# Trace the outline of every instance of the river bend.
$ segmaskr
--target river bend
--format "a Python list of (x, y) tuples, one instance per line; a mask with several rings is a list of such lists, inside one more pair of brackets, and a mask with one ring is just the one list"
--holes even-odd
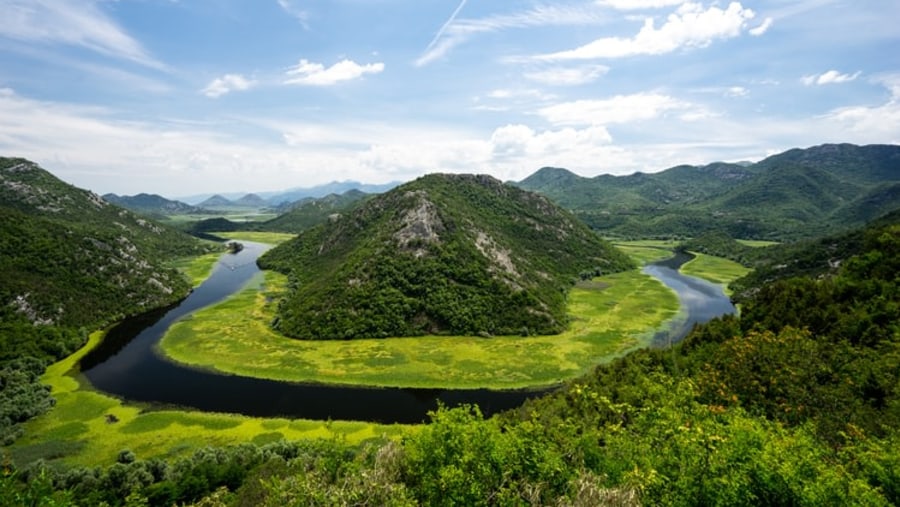
[[(130, 401), (151, 403), (155, 406), (187, 407), (204, 411), (234, 413), (260, 417), (286, 417), (322, 420), (361, 420), (385, 423), (418, 423), (426, 420), (428, 411), (436, 409), (439, 403), (450, 406), (466, 403), (477, 404), (485, 415), (520, 406), (526, 399), (545, 393), (548, 389), (500, 391), (484, 389), (436, 389), (357, 387), (284, 382), (223, 374), (180, 365), (161, 357), (155, 347), (170, 326), (180, 318), (223, 299), (242, 288), (260, 273), (255, 261), (269, 246), (245, 241), (245, 248), (236, 254), (224, 254), (207, 280), (177, 305), (127, 319), (110, 330), (102, 343), (81, 360), (81, 372), (97, 389)], [(670, 262), (646, 266), (645, 272), (660, 279), (677, 293), (688, 318), (677, 326), (658, 335), (655, 341), (660, 343), (673, 342), (684, 336), (692, 325), (735, 310), (717, 286), (683, 275)]]

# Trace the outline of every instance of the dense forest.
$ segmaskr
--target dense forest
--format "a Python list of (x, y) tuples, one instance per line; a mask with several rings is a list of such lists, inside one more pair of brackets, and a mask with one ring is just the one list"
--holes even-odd
[(259, 266), (290, 274), (292, 290), (280, 305), (275, 328), (288, 336), (315, 339), (402, 336), (429, 334), (554, 334), (566, 328), (565, 296), (575, 279), (632, 268), (631, 261), (566, 212), (543, 197), (483, 176), (455, 175), (428, 175), (372, 199), (349, 213), (311, 229), (262, 256)]

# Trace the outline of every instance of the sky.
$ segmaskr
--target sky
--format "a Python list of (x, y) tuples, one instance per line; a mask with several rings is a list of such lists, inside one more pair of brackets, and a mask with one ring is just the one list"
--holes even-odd
[(900, 144), (900, 2), (893, 0), (745, 0), (737, 1), (609, 0), (0, 0), (0, 156), (28, 157), (69, 183), (101, 193), (155, 193), (169, 197), (218, 192), (271, 191), (349, 180), (371, 183), (406, 181), (431, 172), (486, 173), (503, 180), (520, 180), (544, 166), (563, 167), (583, 176), (659, 171), (679, 164), (754, 161), (788, 149), (834, 142)]

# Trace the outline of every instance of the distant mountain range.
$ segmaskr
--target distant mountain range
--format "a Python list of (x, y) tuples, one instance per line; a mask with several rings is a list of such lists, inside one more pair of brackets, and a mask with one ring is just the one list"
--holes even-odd
[(200, 207), (194, 206), (176, 200), (170, 200), (155, 194), (149, 194), (143, 193), (132, 196), (121, 196), (111, 193), (102, 196), (106, 201), (139, 213), (152, 215), (157, 214), (167, 215), (176, 214), (184, 214), (201, 213), (206, 211)]
[(320, 198), (307, 197), (296, 202), (279, 206), (271, 209), (279, 213), (277, 217), (264, 221), (231, 221), (224, 217), (216, 217), (197, 221), (190, 226), (189, 233), (205, 238), (207, 234), (218, 232), (229, 232), (238, 230), (295, 233), (299, 233), (307, 229), (350, 210), (374, 195), (357, 190), (350, 190), (341, 194), (330, 194)]
[[(274, 207), (299, 201), (305, 198), (321, 198), (331, 194), (340, 195), (350, 190), (357, 190), (368, 194), (385, 192), (397, 186), (401, 182), (393, 182), (382, 184), (368, 184), (349, 180), (340, 182), (333, 182), (311, 187), (300, 187), (282, 191), (258, 192), (254, 194), (239, 193), (203, 194), (180, 197), (179, 200), (191, 204), (206, 207), (205, 201), (215, 197), (217, 201), (224, 200), (220, 206), (227, 205), (245, 198), (249, 195), (258, 197), (265, 201), (265, 205)], [(225, 200), (229, 204), (224, 204)]]
[(900, 146), (892, 145), (861, 146), (842, 144), (790, 150), (753, 164), (715, 163), (703, 166), (677, 166), (658, 173), (585, 178), (560, 168), (543, 168), (517, 184), (521, 188), (541, 193), (573, 212), (591, 226), (605, 234), (626, 237), (667, 236), (694, 236), (714, 231), (724, 231), (733, 237), (785, 239), (819, 236), (837, 230), (861, 226), (868, 221), (900, 207)]

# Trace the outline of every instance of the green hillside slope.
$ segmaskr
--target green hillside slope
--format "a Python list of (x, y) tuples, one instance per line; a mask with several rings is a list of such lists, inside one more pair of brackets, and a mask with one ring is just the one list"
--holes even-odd
[(319, 198), (305, 198), (293, 204), (291, 208), (277, 217), (257, 225), (257, 229), (266, 231), (298, 233), (328, 220), (329, 216), (347, 212), (371, 195), (357, 190), (350, 190), (342, 194), (332, 194)]
[(841, 144), (791, 150), (749, 165), (716, 163), (705, 166), (677, 166), (658, 173), (583, 178), (562, 169), (542, 169), (517, 185), (544, 194), (605, 234), (621, 236), (696, 236), (714, 231), (722, 231), (733, 237), (783, 239), (818, 236), (836, 230), (863, 226), (866, 221), (900, 207), (895, 185), (900, 184), (900, 146), (888, 145), (860, 146)]
[(202, 246), (193, 238), (140, 217), (127, 210), (108, 203), (95, 194), (64, 183), (36, 165), (23, 159), (0, 158), (0, 309), (6, 318), (23, 318), (35, 324), (75, 327), (94, 327), (130, 315), (168, 304), (184, 296), (190, 288), (186, 280), (176, 272), (162, 267), (164, 262), (178, 256), (198, 252)]
[(290, 274), (293, 289), (280, 306), (275, 327), (292, 337), (319, 339), (442, 334), (472, 334), (555, 333), (566, 327), (565, 293), (580, 272), (616, 271), (632, 267), (630, 260), (598, 237), (569, 214), (538, 195), (502, 183), (487, 176), (457, 175), (428, 175), (371, 199), (354, 211), (308, 231), (261, 257), (260, 266)]

